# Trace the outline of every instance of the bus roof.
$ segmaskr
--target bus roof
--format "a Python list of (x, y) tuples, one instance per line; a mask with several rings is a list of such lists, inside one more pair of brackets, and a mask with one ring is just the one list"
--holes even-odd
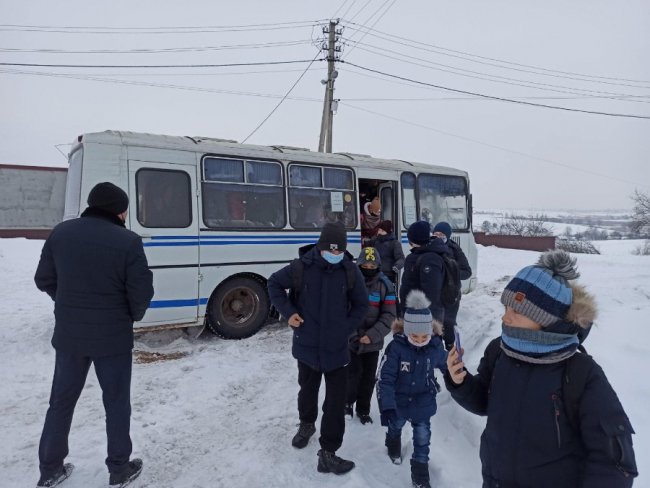
[(213, 154), (272, 159), (297, 162), (342, 165), (347, 166), (356, 165), (351, 162), (380, 169), (428, 171), (451, 175), (467, 176), (467, 172), (451, 167), (392, 159), (375, 158), (368, 155), (342, 152), (338, 153), (322, 153), (303, 148), (279, 145), (273, 146), (267, 146), (247, 144), (240, 144), (232, 140), (203, 137), (173, 136), (124, 131), (107, 130), (107, 131), (84, 134), (77, 139), (80, 143), (92, 143), (133, 146), (181, 150)]

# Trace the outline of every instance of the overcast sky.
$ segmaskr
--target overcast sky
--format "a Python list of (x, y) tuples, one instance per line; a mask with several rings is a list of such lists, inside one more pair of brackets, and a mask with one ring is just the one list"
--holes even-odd
[[(335, 16), (343, 19), (343, 63), (338, 63), (335, 98), (342, 99), (334, 123), (333, 150), (452, 166), (469, 171), (476, 208), (571, 209), (629, 209), (634, 188), (650, 193), (650, 119), (590, 114), (505, 102), (427, 86), (432, 85), (471, 93), (578, 110), (650, 117), (650, 1), (550, 0), (539, 2), (517, 0), (469, 1), (394, 0), (280, 1), (261, 0), (168, 2), (122, 0), (107, 2), (33, 0), (28, 2), (0, 0), (0, 63), (110, 65), (211, 64), (304, 61), (299, 63), (217, 68), (83, 68), (0, 66), (0, 163), (65, 166), (66, 160), (53, 146), (70, 142), (79, 134), (110, 129), (244, 140), (272, 111), (318, 53), (312, 40), (323, 36), (318, 22)], [(318, 148), (326, 62), (316, 61), (273, 115), (248, 139), (248, 143)], [(221, 26), (271, 25), (230, 29)], [(70, 27), (93, 27), (81, 33)]]

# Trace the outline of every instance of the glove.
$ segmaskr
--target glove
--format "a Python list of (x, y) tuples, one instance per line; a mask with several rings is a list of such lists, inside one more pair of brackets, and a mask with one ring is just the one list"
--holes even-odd
[(392, 270), (396, 275), (399, 273), (399, 269), (395, 266), (394, 267), (393, 265)]
[(397, 414), (396, 410), (392, 409), (388, 410), (386, 410), (380, 413), (380, 422), (382, 426), (387, 427), (389, 426), (389, 423), (394, 423), (397, 419)]

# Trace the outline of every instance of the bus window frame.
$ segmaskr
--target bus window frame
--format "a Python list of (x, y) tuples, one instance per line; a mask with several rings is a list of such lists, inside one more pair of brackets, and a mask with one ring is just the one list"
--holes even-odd
[[(359, 222), (359, 215), (357, 181), (357, 176), (353, 166), (341, 165), (342, 166), (327, 164), (309, 163), (298, 161), (290, 161), (287, 165), (287, 178), (286, 183), (287, 205), (285, 207), (287, 211), (288, 217), (287, 225), (292, 229), (302, 231), (313, 231), (314, 227), (298, 227), (293, 225), (291, 221), (291, 194), (290, 190), (293, 188), (301, 189), (325, 191), (332, 191), (349, 192), (353, 194), (354, 218), (354, 226), (350, 228), (346, 227), (346, 231), (358, 230)], [(321, 170), (321, 187), (292, 185), (290, 176), (291, 166), (300, 166), (315, 167)], [(325, 187), (325, 179), (324, 168), (339, 170), (349, 170), (352, 175), (352, 189), (330, 188)]]
[[(201, 193), (201, 222), (205, 227), (201, 230), (212, 231), (233, 231), (237, 232), (246, 231), (277, 231), (282, 229), (286, 229), (289, 221), (287, 210), (287, 172), (282, 161), (270, 158), (260, 158), (234, 155), (228, 154), (206, 153), (201, 156), (200, 163), (200, 180), (199, 185)], [(205, 183), (210, 184), (233, 185), (239, 185), (245, 188), (253, 186), (259, 187), (280, 188), (281, 192), (283, 209), (282, 216), (283, 221), (281, 226), (276, 227), (262, 226), (232, 226), (226, 227), (209, 225), (205, 220), (205, 193), (202, 188)], [(238, 161), (242, 161), (244, 173), (244, 182), (228, 182), (222, 181), (206, 180), (205, 175), (205, 160), (210, 158), (233, 160)], [(280, 185), (253, 183), (247, 182), (248, 175), (246, 173), (246, 161), (276, 164), (280, 166)]]

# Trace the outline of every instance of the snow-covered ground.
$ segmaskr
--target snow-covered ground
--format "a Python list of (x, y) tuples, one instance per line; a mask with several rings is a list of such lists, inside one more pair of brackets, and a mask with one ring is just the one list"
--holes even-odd
[[(357, 468), (347, 475), (318, 474), (316, 470), (317, 435), (304, 450), (295, 450), (289, 442), (296, 429), (296, 367), (290, 352), (291, 336), (287, 326), (272, 324), (245, 341), (224, 341), (206, 333), (195, 341), (180, 338), (158, 350), (186, 352), (187, 356), (176, 360), (134, 365), (132, 392), (132, 435), (135, 455), (144, 458), (145, 469), (133, 488), (324, 487), (410, 487), (409, 465), (395, 466), (387, 459), (375, 404), (371, 412), (377, 423), (363, 426), (355, 419), (347, 423), (345, 439), (339, 454), (356, 462)], [(4, 317), (0, 330), (0, 433), (0, 487), (34, 487), (38, 477), (38, 442), (47, 406), (54, 361), (50, 340), (53, 324), (52, 301), (34, 288), (32, 279), (43, 241), (0, 238), (0, 316)], [(645, 377), (650, 360), (650, 257), (630, 254), (639, 241), (599, 241), (600, 255), (578, 255), (581, 280), (597, 297), (601, 314), (585, 345), (608, 375), (636, 429), (635, 444), (637, 460), (641, 474), (634, 486), (649, 486), (650, 466), (650, 384)], [(500, 333), (500, 291), (513, 273), (536, 260), (538, 253), (479, 247), (479, 287), (463, 299), (458, 319), (469, 368), (474, 370), (488, 341)], [(432, 423), (432, 448), (430, 466), (432, 485), (438, 488), (473, 488), (480, 486), (479, 437), (485, 421), (459, 408), (444, 390), (439, 396), (439, 410)], [(73, 476), (62, 486), (69, 488), (106, 487), (104, 416), (99, 385), (92, 371), (75, 413), (70, 440), (69, 461), (77, 465)], [(410, 457), (412, 448), (408, 427), (403, 434), (405, 461)]]

